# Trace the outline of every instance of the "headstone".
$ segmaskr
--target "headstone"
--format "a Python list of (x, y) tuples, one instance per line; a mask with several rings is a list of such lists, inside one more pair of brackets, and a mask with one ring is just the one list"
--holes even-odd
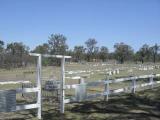
[(117, 74), (116, 73), (116, 70), (113, 70), (113, 75)]
[(78, 102), (85, 100), (86, 96), (86, 84), (82, 84), (84, 83), (77, 85), (76, 89), (75, 90), (75, 95), (76, 101), (80, 101)]
[(117, 71), (117, 74), (119, 74), (119, 69), (115, 70)]
[(109, 71), (109, 75), (112, 75), (112, 71)]
[(1, 90), (0, 93), (0, 112), (11, 112), (16, 111), (16, 90)]
[(46, 81), (45, 84), (45, 90), (54, 90), (60, 88), (60, 81), (52, 80), (48, 80), (50, 81)]

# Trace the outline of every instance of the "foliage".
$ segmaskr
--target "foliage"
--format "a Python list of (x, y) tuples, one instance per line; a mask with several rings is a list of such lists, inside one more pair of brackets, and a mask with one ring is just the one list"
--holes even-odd
[(4, 43), (1, 39), (0, 41), (0, 66), (3, 66), (4, 62)]
[(66, 52), (68, 48), (68, 45), (66, 43), (67, 38), (62, 34), (51, 34), (51, 37), (50, 35), (48, 42), (51, 55), (52, 54), (58, 54), (65, 55)]
[(103, 46), (100, 48), (99, 57), (103, 62), (106, 61), (106, 60), (108, 57), (109, 52), (107, 47)]
[(151, 47), (151, 53), (153, 57), (153, 61), (155, 64), (158, 54), (158, 53), (160, 50), (160, 46), (157, 44), (155, 44), (155, 45)]
[(0, 41), (0, 52), (4, 51), (3, 50), (4, 43), (1, 39)]
[(5, 55), (4, 64), (8, 66), (6, 67), (15, 67), (26, 66), (27, 64), (28, 59), (26, 58), (28, 58), (28, 54), (29, 48), (22, 43), (20, 42), (21, 43), (17, 42), (12, 43), (8, 44), (7, 43), (7, 47), (5, 51)]
[[(49, 53), (49, 45), (47, 43), (43, 43), (45, 44), (39, 45), (32, 51), (34, 53), (47, 54)], [(44, 66), (49, 65), (49, 59), (47, 58), (43, 58), (42, 61), (42, 63)]]
[(76, 61), (82, 61), (84, 59), (85, 55), (85, 48), (82, 46), (75, 46), (74, 49), (74, 57)]
[[(0, 39), (0, 67), (10, 68), (13, 67), (19, 67), (26, 66), (28, 62), (27, 61), (33, 62), (33, 58), (32, 60), (28, 55), (29, 52), (32, 52), (43, 54), (56, 54), (67, 55), (72, 56), (72, 61), (76, 62), (80, 62), (85, 60), (89, 62), (92, 61), (102, 61), (104, 62), (108, 60), (114, 60), (114, 59), (118, 60), (121, 64), (125, 62), (126, 61), (137, 61), (135, 62), (141, 61), (142, 63), (147, 62), (154, 62), (160, 61), (160, 52), (159, 54), (160, 49), (160, 45), (156, 44), (152, 46), (145, 44), (137, 51), (134, 54), (132, 47), (124, 43), (116, 43), (114, 46), (114, 51), (110, 52), (106, 46), (97, 46), (98, 41), (94, 38), (90, 38), (85, 42), (85, 46), (81, 45), (75, 45), (73, 49), (69, 49), (68, 45), (67, 44), (67, 38), (62, 34), (51, 34), (49, 38), (48, 43), (44, 43), (41, 45), (36, 46), (34, 50), (30, 51), (29, 51), (29, 47), (27, 47), (24, 43), (18, 42), (9, 43), (5, 46), (4, 42)], [(55, 59), (51, 58), (43, 58), (42, 61), (43, 65), (60, 65), (60, 60)]]
[(125, 60), (130, 60), (133, 55), (133, 49), (131, 48), (132, 47), (124, 43), (117, 43), (114, 45), (115, 51), (115, 57), (121, 64), (124, 63)]
[(90, 61), (94, 59), (95, 59), (96, 54), (98, 51), (98, 47), (96, 46), (97, 42), (96, 39), (92, 38), (90, 38), (84, 43), (86, 44), (87, 56), (87, 60)]
[(48, 54), (49, 52), (49, 45), (46, 43), (42, 44), (44, 45), (38, 45), (32, 52), (43, 54)]
[(142, 63), (143, 64), (145, 60), (149, 61), (149, 60), (151, 53), (149, 45), (145, 44), (140, 48), (140, 49), (137, 54), (139, 54), (139, 59)]

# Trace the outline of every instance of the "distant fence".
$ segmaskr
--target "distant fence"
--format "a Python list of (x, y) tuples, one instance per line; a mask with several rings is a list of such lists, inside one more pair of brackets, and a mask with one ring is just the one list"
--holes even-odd
[[(93, 99), (99, 97), (104, 96), (104, 99), (107, 100), (108, 100), (109, 95), (116, 94), (124, 92), (128, 92), (135, 93), (136, 91), (136, 89), (148, 86), (151, 88), (155, 87), (153, 86), (160, 83), (160, 81), (156, 80), (153, 79), (159, 77), (160, 77), (160, 74), (156, 74), (154, 75), (146, 75), (135, 77), (131, 77), (115, 79), (116, 80), (101, 80), (94, 82), (90, 82), (86, 83), (82, 82), (81, 84), (65, 85), (65, 89), (75, 89), (75, 96), (73, 96), (69, 99), (65, 99), (65, 103), (76, 102), (87, 100)], [(110, 89), (110, 85), (113, 84), (117, 84), (122, 82), (126, 82), (127, 81), (131, 81), (131, 85), (129, 86), (117, 89)], [(94, 94), (87, 93), (87, 87), (94, 87), (94, 88), (99, 86), (100, 85), (104, 85), (104, 87), (103, 92), (93, 93)], [(149, 82), (146, 83), (136, 84), (138, 80), (139, 82), (142, 79), (148, 79)]]
[(13, 84), (27, 84), (32, 82), (28, 81), (19, 80), (17, 81), (0, 81), (0, 85), (4, 85)]

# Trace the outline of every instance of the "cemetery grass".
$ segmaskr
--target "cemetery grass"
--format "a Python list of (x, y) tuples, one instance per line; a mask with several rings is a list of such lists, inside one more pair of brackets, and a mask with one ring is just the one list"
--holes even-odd
[[(42, 118), (45, 120), (58, 120), (62, 119), (71, 120), (79, 120), (83, 119), (90, 120), (127, 120), (131, 119), (142, 120), (160, 120), (160, 95), (159, 90), (160, 92), (160, 87), (151, 90), (147, 90), (135, 93), (135, 95), (131, 94), (123, 94), (114, 96), (110, 98), (108, 102), (102, 100), (102, 98), (91, 101), (87, 101), (80, 103), (67, 104), (65, 114), (60, 114), (55, 106), (58, 106), (53, 102), (51, 103), (47, 101), (43, 101), (43, 107)], [(93, 70), (93, 74), (92, 74), (84, 80), (88, 82), (99, 80), (112, 79), (124, 77), (133, 76), (144, 75), (154, 73), (152, 74), (160, 73), (160, 69), (149, 70), (145, 71), (138, 70), (137, 64), (112, 65), (100, 66), (93, 66), (98, 63), (91, 63), (87, 64), (66, 64), (66, 71), (72, 71)], [(8, 70), (0, 69), (0, 80), (28, 80), (34, 82), (36, 78), (36, 73), (35, 68), (33, 66), (25, 68), (20, 68)], [(10, 113), (0, 113), (0, 119), (2, 120), (6, 119), (17, 120), (36, 120), (36, 110), (25, 110), (25, 111)], [(42, 77), (47, 77), (56, 79), (60, 79), (60, 67), (52, 66), (46, 66), (48, 67), (43, 67), (42, 72)], [(120, 74), (116, 75), (108, 76), (104, 71), (105, 68), (109, 68), (113, 69), (120, 68), (127, 68), (120, 71)], [(14, 89), (22, 86), (18, 85), (0, 85), (0, 89)], [(129, 82), (119, 84), (111, 85), (112, 89), (123, 87), (130, 84)], [(79, 82), (77, 80), (66, 79), (66, 84), (74, 84)], [(82, 74), (67, 74), (65, 75), (70, 77), (74, 76), (81, 76)], [(102, 88), (93, 88), (98, 91), (102, 91)], [(18, 102), (19, 101), (23, 103), (23, 99), (18, 98)], [(100, 70), (100, 72), (94, 71), (95, 70)], [(132, 69), (132, 72), (128, 71)], [(72, 94), (69, 91), (68, 94)]]
[[(42, 116), (43, 120), (83, 120), (81, 119), (90, 120), (160, 120), (160, 95), (159, 90), (160, 92), (160, 86), (159, 88), (155, 88), (152, 90), (147, 90), (139, 92), (135, 94), (122, 94), (110, 97), (109, 101), (103, 101), (103, 99), (98, 99), (90, 101), (87, 101), (79, 103), (66, 104), (66, 109), (65, 114), (60, 114), (54, 106), (55, 103), (43, 102), (42, 109)], [(9, 113), (0, 114), (0, 119), (3, 120), (37, 120), (36, 115), (36, 110), (27, 110), (19, 112)]]

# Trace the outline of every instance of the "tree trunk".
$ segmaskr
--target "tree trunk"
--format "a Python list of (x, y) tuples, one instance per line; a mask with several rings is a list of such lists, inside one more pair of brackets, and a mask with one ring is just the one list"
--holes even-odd
[(144, 60), (142, 59), (141, 61), (143, 65), (144, 61)]
[(156, 54), (154, 54), (153, 59), (154, 64), (156, 61)]
[(124, 59), (122, 57), (120, 61), (121, 63), (122, 65), (124, 63)]

